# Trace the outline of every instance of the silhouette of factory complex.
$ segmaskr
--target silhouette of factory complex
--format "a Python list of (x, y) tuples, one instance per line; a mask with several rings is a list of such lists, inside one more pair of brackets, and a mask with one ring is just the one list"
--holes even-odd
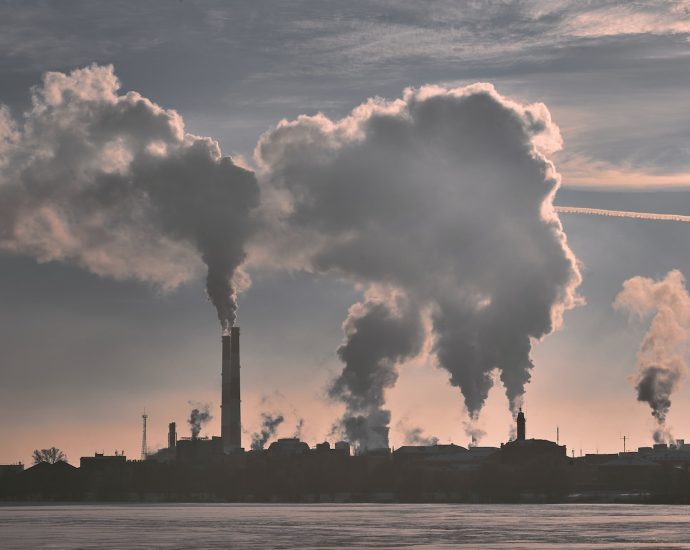
[(82, 457), (78, 468), (60, 460), (55, 463), (41, 462), (27, 469), (22, 465), (0, 465), (0, 500), (133, 501), (343, 502), (371, 501), (382, 502), (500, 502), (583, 501), (690, 502), (690, 446), (678, 439), (673, 445), (659, 444), (632, 452), (568, 456), (566, 446), (549, 440), (527, 438), (526, 419), (522, 410), (517, 414), (516, 438), (498, 447), (462, 446), (451, 444), (358, 450), (354, 454), (348, 441), (318, 443), (313, 448), (298, 438), (280, 438), (265, 449), (245, 451), (241, 446), (241, 416), (239, 327), (222, 337), (222, 382), (221, 437), (204, 438), (193, 432), (193, 437), (178, 439), (174, 422), (169, 423), (168, 446), (149, 455), (146, 450), (145, 425), (141, 459), (129, 461), (123, 453)]

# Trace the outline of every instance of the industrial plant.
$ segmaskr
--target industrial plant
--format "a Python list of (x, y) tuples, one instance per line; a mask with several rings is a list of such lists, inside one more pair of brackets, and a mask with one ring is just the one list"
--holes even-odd
[(516, 438), (497, 447), (459, 446), (454, 444), (408, 445), (397, 448), (353, 449), (348, 441), (317, 443), (313, 448), (297, 437), (276, 439), (269, 446), (244, 450), (241, 445), (240, 330), (234, 326), (222, 338), (221, 436), (200, 437), (200, 425), (210, 412), (195, 408), (190, 419), (191, 436), (178, 438), (176, 422), (169, 422), (166, 447), (150, 453), (147, 446), (147, 414), (142, 414), (142, 447), (140, 459), (130, 460), (121, 452), (82, 457), (78, 468), (64, 461), (40, 462), (27, 469), (22, 464), (0, 465), (0, 500), (137, 501), (340, 502), (690, 502), (690, 446), (682, 440), (615, 454), (568, 455), (566, 446), (549, 440), (527, 438), (526, 414), (520, 409), (516, 417)]

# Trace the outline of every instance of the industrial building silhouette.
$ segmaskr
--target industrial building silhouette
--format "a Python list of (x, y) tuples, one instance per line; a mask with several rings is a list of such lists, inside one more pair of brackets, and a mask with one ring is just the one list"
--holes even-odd
[(673, 445), (658, 444), (619, 454), (568, 456), (566, 446), (553, 441), (527, 438), (525, 413), (520, 409), (516, 417), (516, 438), (497, 447), (463, 446), (444, 444), (352, 451), (349, 442), (319, 443), (312, 447), (297, 438), (280, 438), (265, 449), (245, 451), (241, 446), (241, 414), (239, 328), (234, 326), (222, 339), (221, 437), (178, 438), (175, 421), (168, 425), (167, 447), (135, 461), (118, 452), (111, 456), (100, 453), (80, 459), (79, 469), (64, 462), (38, 464), (26, 469), (20, 464), (0, 466), (0, 500), (136, 501), (341, 502), (372, 501), (389, 502), (502, 502), (577, 501), (590, 502), (631, 501), (644, 502), (690, 502), (690, 446), (679, 440)]

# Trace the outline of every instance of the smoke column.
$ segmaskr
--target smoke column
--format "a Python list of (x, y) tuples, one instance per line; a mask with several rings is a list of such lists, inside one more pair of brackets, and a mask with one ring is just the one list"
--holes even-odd
[(398, 376), (396, 364), (414, 356), (421, 350), (424, 336), (423, 328), (418, 311), (403, 296), (391, 297), (389, 302), (380, 301), (371, 293), (368, 301), (353, 305), (343, 326), (345, 340), (337, 352), (345, 367), (329, 389), (329, 396), (346, 404), (346, 411), (341, 421), (341, 426), (348, 440), (360, 450), (388, 448), (389, 438), (390, 411), (384, 408), (386, 389), (393, 386)]
[(633, 277), (625, 282), (614, 303), (614, 308), (626, 310), (642, 319), (653, 315), (649, 328), (642, 341), (637, 358), (638, 371), (634, 378), (638, 400), (649, 404), (653, 416), (656, 422), (654, 437), (655, 443), (674, 442), (665, 421), (671, 406), (671, 396), (688, 372), (686, 358), (688, 341), (690, 337), (690, 297), (685, 286), (685, 280), (681, 271), (673, 270), (668, 273), (664, 279), (657, 281), (643, 277)]
[(664, 214), (640, 212), (612, 210), (565, 206), (554, 206), (555, 211), (559, 213), (594, 215), (609, 217), (615, 217), (650, 220), (685, 222), (690, 222), (690, 216), (674, 214)]
[(46, 72), (40, 85), (32, 88), (32, 107), (19, 122), (10, 119), (7, 108), (0, 107), (0, 250), (30, 256), (41, 262), (60, 261), (76, 264), (96, 274), (117, 279), (137, 279), (170, 290), (198, 276), (205, 266), (207, 295), (216, 308), (223, 331), (228, 329), (235, 320), (237, 284), (232, 281), (247, 280), (238, 269), (245, 259), (245, 243), (252, 232), (252, 211), (259, 205), (259, 188), (253, 173), (236, 166), (229, 157), (223, 157), (216, 140), (187, 133), (181, 116), (173, 110), (166, 110), (136, 92), (122, 93), (112, 66), (90, 66), (67, 73)]
[(188, 422), (190, 426), (192, 440), (198, 438), (203, 426), (213, 418), (210, 412), (210, 406), (205, 404), (206, 405), (199, 405), (192, 409)]
[[(261, 137), (254, 154), (261, 188), (276, 198), (266, 216), (272, 221), (256, 256), (269, 264), (344, 277), (367, 289), (384, 286), (405, 295), (417, 312), (429, 312), (435, 357), (439, 366), (448, 372), (450, 383), (459, 388), (470, 417), (476, 421), (493, 383), (492, 371), (497, 368), (513, 412), (517, 412), (534, 366), (530, 356), (533, 343), (560, 327), (564, 311), (581, 303), (576, 291), (582, 277), (553, 204), (561, 179), (547, 155), (562, 147), (561, 135), (544, 104), (522, 105), (500, 95), (490, 84), (480, 83), (462, 88), (431, 86), (407, 90), (397, 100), (370, 99), (341, 119), (333, 120), (321, 114), (283, 121)], [(331, 393), (345, 402), (349, 411), (344, 419), (350, 437), (374, 438), (374, 427), (388, 426), (383, 391), (395, 384), (394, 364), (417, 352), (417, 330), (401, 334), (412, 341), (378, 349), (377, 336), (389, 334), (380, 325), (395, 324), (382, 306), (368, 305), (364, 300), (345, 321), (347, 338), (339, 353), (346, 367)], [(371, 341), (371, 351), (354, 360), (348, 357), (357, 339)], [(382, 429), (376, 443), (386, 442)]]
[(278, 427), (284, 422), (284, 418), (282, 414), (273, 415), (266, 413), (261, 413), (262, 422), (260, 432), (252, 434), (251, 449), (254, 450), (259, 450), (263, 449), (270, 438), (274, 436)]
[(301, 439), (302, 435), (302, 431), (304, 426), (304, 420), (303, 418), (299, 418), (294, 430), (293, 437), (296, 438)]

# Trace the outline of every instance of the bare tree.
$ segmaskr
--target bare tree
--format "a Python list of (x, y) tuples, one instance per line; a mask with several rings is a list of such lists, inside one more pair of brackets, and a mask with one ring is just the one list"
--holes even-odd
[(32, 456), (34, 464), (38, 464), (44, 462), (46, 462), (50, 464), (54, 464), (60, 461), (67, 461), (67, 457), (64, 452), (59, 449), (55, 447), (44, 449), (37, 449), (33, 451)]

